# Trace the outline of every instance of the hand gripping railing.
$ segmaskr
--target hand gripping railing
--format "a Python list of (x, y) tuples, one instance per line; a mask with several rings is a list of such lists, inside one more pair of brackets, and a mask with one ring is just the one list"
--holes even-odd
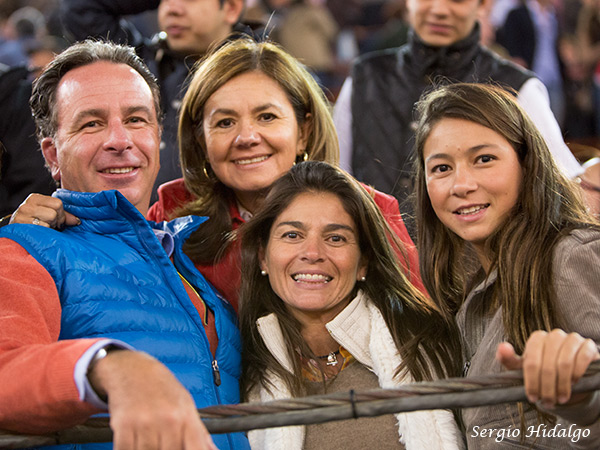
[[(420, 410), (460, 408), (526, 401), (521, 371), (507, 371), (499, 374), (468, 378), (452, 378), (438, 381), (408, 384), (394, 389), (379, 389), (357, 392), (353, 391), (260, 403), (213, 406), (197, 410), (210, 433), (224, 433), (282, 426), (314, 424), (346, 419)], [(99, 442), (111, 442), (112, 434), (107, 417), (90, 419), (81, 425), (46, 435), (24, 435), (0, 431), (0, 449), (16, 449), (36, 446)], [(573, 393), (589, 392), (600, 389), (600, 360), (591, 364), (586, 373), (572, 388)]]

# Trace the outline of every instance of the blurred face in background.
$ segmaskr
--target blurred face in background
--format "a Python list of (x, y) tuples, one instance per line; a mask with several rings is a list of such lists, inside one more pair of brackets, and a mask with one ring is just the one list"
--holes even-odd
[(485, 0), (407, 0), (407, 7), (409, 23), (418, 35), (426, 44), (436, 47), (449, 46), (467, 37), (472, 31), (478, 19), (478, 14), (484, 14)]
[(167, 33), (167, 40), (169, 47), (174, 51), (186, 55), (201, 55), (205, 53), (212, 43), (224, 40), (231, 32), (233, 26), (238, 20), (243, 8), (243, 0), (225, 0), (221, 6), (220, 0), (161, 0), (158, 9), (158, 21), (160, 29)]

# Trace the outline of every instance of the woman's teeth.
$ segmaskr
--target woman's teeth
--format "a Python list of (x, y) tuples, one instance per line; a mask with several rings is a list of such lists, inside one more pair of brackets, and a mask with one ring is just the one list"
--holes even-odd
[(332, 278), (328, 276), (316, 274), (296, 274), (292, 276), (295, 281), (314, 282), (321, 282), (328, 283)]
[(235, 164), (242, 165), (246, 165), (254, 163), (257, 163), (265, 160), (268, 159), (269, 156), (261, 156), (259, 157), (253, 158), (251, 159), (237, 160), (236, 159)]
[(484, 205), (474, 206), (473, 207), (461, 209), (456, 211), (456, 213), (460, 215), (464, 215), (473, 214), (488, 207), (490, 205), (488, 204)]

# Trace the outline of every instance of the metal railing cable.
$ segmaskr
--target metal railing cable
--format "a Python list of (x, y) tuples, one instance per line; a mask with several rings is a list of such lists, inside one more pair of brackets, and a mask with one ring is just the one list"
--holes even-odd
[[(407, 384), (394, 389), (379, 389), (364, 391), (353, 391), (272, 401), (264, 403), (244, 403), (233, 405), (220, 405), (199, 409), (198, 412), (209, 432), (215, 434), (283, 426), (317, 424), (331, 421), (421, 410), (463, 408), (526, 401), (521, 371), (507, 371), (499, 374), (468, 378), (453, 378), (429, 382)], [(49, 445), (102, 442), (111, 442), (112, 436), (107, 417), (93, 417), (81, 425), (45, 435), (26, 435), (0, 431), (0, 449), (13, 449)], [(573, 394), (600, 390), (600, 360), (590, 365), (584, 376), (572, 388)]]

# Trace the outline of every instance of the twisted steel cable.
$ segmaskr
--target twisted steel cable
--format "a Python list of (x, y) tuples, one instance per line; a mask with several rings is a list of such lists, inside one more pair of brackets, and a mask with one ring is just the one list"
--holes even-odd
[[(442, 380), (409, 384), (393, 389), (377, 389), (357, 392), (353, 391), (273, 401), (264, 403), (245, 403), (234, 405), (218, 405), (197, 410), (209, 432), (215, 434), (283, 426), (315, 424), (361, 417), (371, 417), (386, 414), (419, 410), (460, 408), (526, 401), (521, 371), (508, 371), (498, 374), (467, 378), (453, 378)], [(81, 425), (46, 435), (24, 435), (0, 431), (0, 449), (15, 449), (38, 446), (98, 442), (108, 442), (112, 440), (112, 432), (108, 423), (108, 416), (90, 419)], [(600, 360), (590, 365), (584, 376), (572, 388), (573, 394), (600, 390)]]

